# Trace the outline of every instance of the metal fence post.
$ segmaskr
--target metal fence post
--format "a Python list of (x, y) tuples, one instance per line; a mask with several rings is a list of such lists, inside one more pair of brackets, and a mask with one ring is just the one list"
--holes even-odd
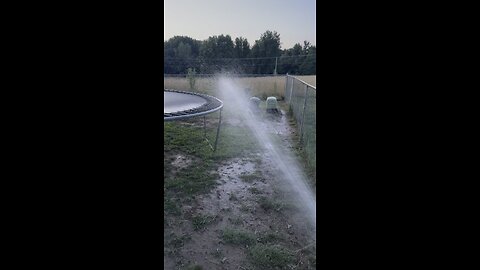
[(293, 92), (293, 87), (294, 81), (292, 77), (290, 77), (291, 84), (290, 91), (289, 104), (291, 101), (291, 100)]
[(288, 81), (288, 73), (286, 74), (285, 89), (285, 99), (288, 103), (290, 101), (286, 100), (287, 99), (288, 91), (287, 93)]
[(203, 116), (203, 122), (204, 126), (203, 124), (204, 128), (204, 138), (206, 138), (206, 116)]
[(302, 119), (300, 134), (300, 141), (304, 140), (303, 139), (303, 133), (305, 118), (306, 107), (308, 95), (308, 87), (309, 86), (305, 85), (305, 97), (303, 110)]

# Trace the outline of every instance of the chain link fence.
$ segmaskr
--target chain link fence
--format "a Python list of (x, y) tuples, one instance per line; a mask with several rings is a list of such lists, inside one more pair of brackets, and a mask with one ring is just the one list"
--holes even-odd
[(289, 104), (291, 113), (296, 121), (300, 137), (300, 142), (306, 155), (307, 167), (311, 169), (316, 181), (316, 87), (309, 84), (293, 76), (286, 74), (285, 91), (285, 101)]

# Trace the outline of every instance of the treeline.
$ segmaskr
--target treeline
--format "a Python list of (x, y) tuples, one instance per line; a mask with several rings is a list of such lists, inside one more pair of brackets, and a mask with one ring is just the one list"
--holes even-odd
[(280, 42), (280, 35), (274, 31), (267, 31), (251, 46), (247, 39), (242, 37), (238, 37), (234, 40), (228, 35), (211, 36), (206, 40), (202, 41), (196, 40), (186, 36), (175, 36), (164, 42), (164, 74), (186, 74), (188, 69), (195, 70), (196, 73), (209, 74), (220, 72), (226, 72), (250, 74), (279, 74), (306, 75), (316, 75), (316, 47), (305, 41), (302, 45), (298, 43), (289, 49), (281, 49)]

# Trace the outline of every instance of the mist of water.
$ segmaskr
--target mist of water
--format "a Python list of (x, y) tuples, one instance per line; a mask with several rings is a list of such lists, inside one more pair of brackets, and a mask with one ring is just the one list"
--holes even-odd
[(286, 147), (275, 142), (271, 135), (271, 131), (258, 116), (249, 110), (250, 106), (249, 98), (242, 87), (229, 77), (219, 76), (217, 79), (217, 87), (218, 95), (224, 103), (224, 108), (229, 110), (236, 118), (240, 119), (243, 123), (252, 133), (262, 149), (264, 154), (270, 157), (276, 167), (274, 170), (277, 174), (276, 177), (284, 182), (288, 187), (290, 191), (294, 194), (293, 198), (296, 202), (298, 207), (304, 213), (306, 221), (316, 230), (316, 200), (314, 194), (307, 184), (307, 179), (299, 163), (296, 159), (294, 154)]

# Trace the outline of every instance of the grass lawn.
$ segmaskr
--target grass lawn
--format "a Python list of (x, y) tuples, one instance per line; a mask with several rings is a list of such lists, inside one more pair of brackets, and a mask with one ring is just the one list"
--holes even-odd
[[(221, 265), (226, 269), (237, 269), (232, 265), (228, 265), (229, 261), (241, 261), (245, 269), (289, 269), (301, 265), (313, 270), (316, 265), (315, 247), (298, 252), (307, 242), (299, 231), (293, 231), (287, 227), (296, 211), (282, 197), (264, 186), (274, 180), (265, 176), (265, 166), (257, 155), (261, 153), (261, 149), (247, 127), (227, 121), (231, 115), (225, 109), (222, 113), (222, 121), (217, 149), (214, 153), (204, 138), (203, 121), (201, 117), (184, 121), (164, 122), (164, 255), (179, 269), (211, 269), (217, 265)], [(245, 185), (245, 193), (226, 193), (216, 194), (223, 185), (233, 184), (234, 178), (226, 178), (226, 184), (218, 183), (225, 177), (219, 168), (240, 165), (241, 161), (255, 165), (245, 174), (238, 175), (238, 185)], [(218, 120), (218, 112), (206, 116), (207, 122), (207, 137), (213, 143), (216, 135)], [(200, 198), (212, 198), (213, 202), (226, 202), (225, 207), (215, 212), (205, 212), (196, 207), (205, 207)], [(294, 146), (300, 159), (304, 159), (308, 157), (300, 144)], [(184, 88), (172, 84), (168, 87), (166, 82), (164, 87), (182, 90), (188, 90), (188, 80)], [(266, 95), (274, 95), (275, 86), (262, 93)], [(311, 129), (314, 121), (307, 119), (305, 128)], [(184, 255), (186, 251), (193, 251), (196, 257)], [(279, 102), (283, 110), (288, 110), (288, 105)], [(260, 228), (248, 227), (252, 222)], [(295, 125), (295, 121), (291, 118), (289, 122)], [(221, 240), (224, 245), (216, 245)], [(213, 246), (202, 248), (204, 244)], [(208, 93), (212, 88), (203, 91)], [(316, 143), (311, 137), (310, 142)]]

